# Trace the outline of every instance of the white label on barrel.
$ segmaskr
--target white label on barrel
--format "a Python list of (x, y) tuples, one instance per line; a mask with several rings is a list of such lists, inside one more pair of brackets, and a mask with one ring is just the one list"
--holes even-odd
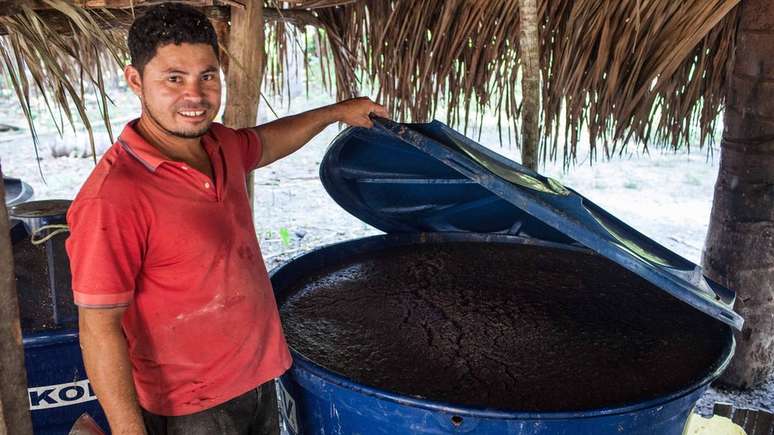
[(280, 408), (281, 414), (288, 427), (287, 429), (293, 434), (298, 434), (298, 425), (296, 413), (296, 405), (294, 400), (285, 388), (281, 382), (277, 382), (280, 401)]
[(28, 388), (28, 394), (30, 405), (30, 410), (34, 411), (72, 405), (90, 401), (97, 399), (88, 380), (89, 379), (62, 384)]

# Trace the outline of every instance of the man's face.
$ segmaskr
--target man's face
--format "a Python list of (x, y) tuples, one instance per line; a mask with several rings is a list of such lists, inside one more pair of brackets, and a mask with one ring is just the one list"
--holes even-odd
[(219, 63), (211, 46), (206, 44), (194, 44), (184, 43), (179, 45), (169, 44), (157, 48), (156, 54), (145, 66), (140, 78), (139, 73), (127, 72), (127, 80), (133, 89), (141, 98), (144, 113), (169, 134), (183, 138), (195, 138), (204, 135), (218, 112), (221, 99), (221, 90), (219, 70)]

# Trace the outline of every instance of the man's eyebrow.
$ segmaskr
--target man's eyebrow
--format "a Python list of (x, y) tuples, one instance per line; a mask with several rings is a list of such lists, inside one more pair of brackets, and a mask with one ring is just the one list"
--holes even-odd
[[(186, 71), (183, 71), (173, 67), (163, 70), (162, 72), (166, 74), (176, 74), (186, 75), (190, 74)], [(211, 65), (201, 72), (200, 74), (205, 74), (215, 72), (218, 70), (218, 66)]]

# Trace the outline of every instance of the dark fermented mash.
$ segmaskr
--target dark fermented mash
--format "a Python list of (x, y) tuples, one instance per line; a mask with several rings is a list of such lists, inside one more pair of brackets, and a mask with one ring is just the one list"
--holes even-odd
[(281, 308), (284, 327), (291, 347), (320, 365), (363, 384), (425, 399), (509, 410), (538, 411), (580, 410), (623, 405), (678, 391), (703, 377), (723, 354), (724, 326), (605, 259), (585, 252), (523, 245), (469, 243), (442, 243), (395, 248), (355, 258), (313, 276), (302, 278), (290, 291), (293, 295)]

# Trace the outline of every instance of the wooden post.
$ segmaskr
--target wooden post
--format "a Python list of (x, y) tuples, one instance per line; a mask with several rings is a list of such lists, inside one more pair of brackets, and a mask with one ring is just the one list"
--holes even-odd
[(769, 0), (743, 0), (741, 4), (741, 20), (737, 30), (737, 40), (732, 71), (729, 77), (719, 171), (716, 183), (713, 204), (703, 258), (704, 268), (709, 276), (737, 291), (736, 311), (746, 319), (742, 332), (736, 334), (737, 346), (734, 359), (720, 380), (727, 384), (742, 388), (752, 387), (766, 380), (774, 371), (774, 188), (774, 65), (774, 4)]
[(540, 102), (540, 61), (537, 0), (519, 0), (519, 20), (520, 28), (519, 53), (522, 70), (521, 141), (522, 164), (534, 170), (538, 168), (539, 126)]
[(219, 7), (212, 7), (204, 8), (205, 15), (207, 16), (216, 33), (220, 47), (219, 54), (220, 65), (224, 76), (227, 76), (228, 70), (228, 60), (229, 62), (227, 51), (228, 47), (230, 11), (229, 7)]
[[(226, 82), (227, 94), (225, 111), (223, 117), (225, 125), (232, 128), (254, 127), (256, 124), (263, 70), (264, 54), (264, 33), (263, 4), (262, 0), (246, 0), (244, 9), (235, 6), (231, 6), (231, 25), (228, 38), (228, 49), (231, 57), (226, 75)], [(252, 207), (254, 202), (253, 183), (253, 173), (247, 179), (248, 193)]]
[[(12, 249), (10, 238), (9, 220), (4, 200), (5, 194), (4, 185), (0, 184), (0, 219), (0, 434), (32, 435), (32, 428), (29, 411), (29, 402), (27, 392), (27, 378), (24, 363), (24, 356), (19, 318), (19, 311), (16, 291)], [(0, 180), (2, 177), (2, 170), (0, 166)]]

